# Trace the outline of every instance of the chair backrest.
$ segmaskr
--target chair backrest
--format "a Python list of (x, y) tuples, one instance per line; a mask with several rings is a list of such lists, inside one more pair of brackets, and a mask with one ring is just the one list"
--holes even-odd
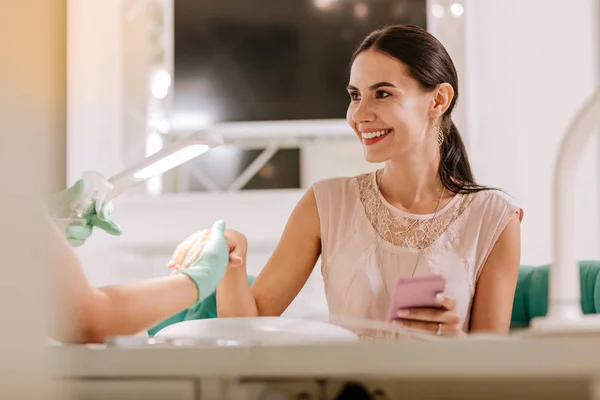
[[(522, 328), (528, 326), (532, 318), (543, 316), (546, 314), (548, 306), (548, 287), (549, 265), (541, 266), (521, 266), (514, 300), (511, 322), (511, 328)], [(582, 261), (579, 263), (580, 271), (581, 293), (581, 299), (582, 309), (585, 314), (593, 314), (600, 313), (600, 261)]]

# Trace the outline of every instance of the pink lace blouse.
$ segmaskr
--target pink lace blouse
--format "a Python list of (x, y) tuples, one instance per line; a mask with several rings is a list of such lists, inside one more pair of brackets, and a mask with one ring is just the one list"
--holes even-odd
[[(477, 279), (495, 243), (515, 212), (522, 216), (522, 211), (509, 196), (500, 191), (488, 190), (466, 195), (457, 194), (435, 215), (415, 215), (400, 211), (389, 204), (375, 187), (375, 172), (354, 177), (326, 179), (313, 184), (320, 219), (322, 247), (321, 265), (330, 316), (385, 321), (391, 294), (396, 280), (401, 277), (443, 274), (447, 280), (447, 294), (455, 298), (464, 329), (468, 330), (470, 313)], [(369, 335), (364, 330), (349, 327), (361, 335)]]

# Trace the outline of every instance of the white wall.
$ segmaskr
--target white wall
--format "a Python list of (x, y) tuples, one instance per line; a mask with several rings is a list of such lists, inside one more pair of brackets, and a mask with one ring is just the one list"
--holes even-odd
[(73, 1), (68, 1), (67, 60), (67, 106), (68, 110), (67, 127), (67, 182), (72, 185), (87, 170), (94, 169), (110, 175), (120, 171), (123, 167), (122, 157), (123, 129), (123, 74), (122, 8), (123, 0), (95, 1)]
[[(595, 43), (597, 37), (595, 0), (580, 0), (571, 2), (540, 0), (473, 0), (468, 3), (466, 14), (470, 32), (468, 44), (469, 57), (471, 61), (468, 79), (472, 81), (470, 103), (475, 106), (470, 112), (474, 131), (470, 138), (470, 154), (477, 177), (483, 183), (503, 188), (519, 200), (525, 210), (522, 231), (523, 242), (522, 259), (524, 263), (543, 263), (552, 261), (552, 226), (551, 209), (552, 177), (556, 153), (568, 124), (596, 86), (597, 69)], [(577, 248), (579, 258), (598, 258), (598, 148), (596, 138), (581, 159), (581, 171), (577, 185)]]
[[(555, 156), (562, 136), (571, 118), (595, 87), (596, 75), (594, 0), (580, 0), (566, 3), (553, 0), (465, 0), (466, 61), (462, 97), (464, 102), (470, 155), (477, 178), (481, 183), (502, 187), (520, 201), (526, 211), (522, 229), (523, 242), (522, 263), (540, 264), (552, 261), (551, 179)], [(253, 193), (200, 196), (181, 195), (158, 198), (124, 197), (116, 201), (115, 219), (123, 224), (126, 234), (119, 238), (108, 237), (99, 231), (79, 253), (93, 283), (99, 285), (146, 278), (167, 273), (165, 265), (175, 245), (193, 231), (208, 226), (217, 218), (225, 217), (231, 227), (242, 231), (249, 237), (251, 248), (249, 258), (250, 272), (258, 272), (275, 246), (288, 216), (301, 194), (295, 190), (277, 193)], [(580, 258), (598, 258), (598, 203), (597, 145), (593, 143), (582, 159), (582, 171), (578, 183), (578, 254)], [(308, 180), (334, 175), (348, 175), (374, 168), (365, 164), (358, 144), (324, 141), (310, 145), (306, 156)], [(113, 126), (117, 117), (118, 87), (110, 83), (69, 92), (71, 105), (79, 96), (106, 95), (115, 101), (107, 108), (70, 114), (69, 135), (80, 134), (74, 128), (83, 129), (86, 135), (107, 135), (99, 146), (110, 142), (116, 149), (114, 153), (104, 153), (104, 158), (121, 153), (118, 129), (107, 131), (97, 126)], [(82, 170), (101, 167), (111, 174), (119, 161), (101, 159), (96, 147), (76, 141), (70, 143), (70, 150), (77, 152), (78, 165), (72, 171), (76, 177)], [(294, 312), (301, 313), (324, 309), (324, 300), (318, 267), (294, 307)], [(93, 54), (95, 65), (89, 76), (98, 76), (107, 67), (106, 79), (117, 79), (120, 75), (98, 58), (113, 56), (119, 41), (112, 30), (111, 33), (93, 36), (98, 44), (106, 47), (105, 51)], [(85, 2), (87, 11), (79, 5), (77, 30), (70, 31), (70, 36), (92, 31), (97, 22), (90, 10), (111, 2), (99, 2), (92, 6)], [(78, 45), (79, 57), (88, 57), (86, 47)], [(115, 17), (114, 4), (103, 15)]]

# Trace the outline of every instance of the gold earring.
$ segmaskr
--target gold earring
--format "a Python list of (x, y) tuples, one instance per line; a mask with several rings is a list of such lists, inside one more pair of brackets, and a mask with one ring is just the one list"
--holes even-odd
[(439, 147), (441, 147), (444, 141), (444, 134), (442, 128), (435, 122), (434, 122), (432, 127), (433, 133), (432, 131), (432, 135), (435, 135), (437, 142)]
[(444, 133), (441, 127), (439, 126), (437, 126), (437, 136), (438, 146), (440, 147), (443, 145), (445, 137), (444, 138)]

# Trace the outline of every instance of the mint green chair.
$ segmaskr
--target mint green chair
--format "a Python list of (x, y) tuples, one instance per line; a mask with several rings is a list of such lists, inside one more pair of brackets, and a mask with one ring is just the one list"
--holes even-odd
[[(532, 318), (539, 317), (546, 315), (548, 304), (548, 287), (549, 265), (537, 266), (521, 266), (520, 269), (513, 307), (511, 323), (511, 328), (515, 329), (528, 327)], [(582, 261), (579, 263), (580, 271), (581, 293), (581, 303), (584, 314), (593, 314), (600, 313), (600, 261)]]

